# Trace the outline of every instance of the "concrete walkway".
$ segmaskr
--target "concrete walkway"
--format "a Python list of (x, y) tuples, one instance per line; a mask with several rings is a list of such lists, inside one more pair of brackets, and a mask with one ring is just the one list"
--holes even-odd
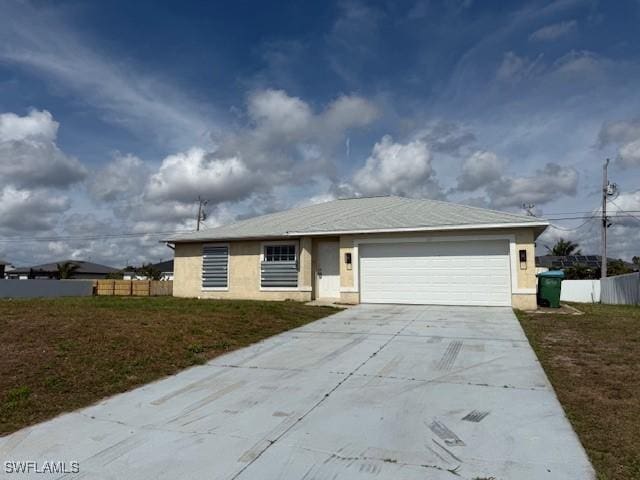
[(57, 478), (61, 475), (25, 474), (4, 475), (5, 461), (54, 461), (79, 462), (79, 474), (66, 474), (63, 478), (112, 479), (349, 479), (494, 479), (594, 479), (593, 471), (511, 309), (505, 308), (361, 305), (216, 359), (204, 365), (0, 439), (1, 478)]

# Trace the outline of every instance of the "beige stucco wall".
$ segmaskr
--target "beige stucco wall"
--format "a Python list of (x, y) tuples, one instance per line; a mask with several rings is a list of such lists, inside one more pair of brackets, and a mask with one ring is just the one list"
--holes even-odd
[(202, 290), (201, 284), (203, 243), (176, 244), (174, 262), (174, 284), (173, 295), (179, 297), (210, 298), (223, 299), (290, 300), (307, 301), (311, 300), (311, 252), (312, 242), (310, 238), (306, 237), (299, 241), (299, 265), (298, 290), (269, 290), (260, 288), (260, 258), (262, 241), (245, 241), (229, 242), (229, 281), (227, 290)]
[(535, 294), (513, 294), (512, 297), (512, 307), (517, 309), (524, 310), (537, 310), (537, 300)]

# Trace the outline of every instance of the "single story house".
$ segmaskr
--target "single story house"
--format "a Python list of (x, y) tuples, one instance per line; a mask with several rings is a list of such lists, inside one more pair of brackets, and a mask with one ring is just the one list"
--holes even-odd
[(173, 296), (223, 299), (298, 300), (329, 299), (351, 304), (361, 303), (393, 303), (498, 306), (512, 306), (525, 309), (536, 309), (535, 240), (548, 227), (548, 222), (534, 217), (432, 200), (386, 196), (342, 199), (260, 216), (215, 228), (173, 236), (164, 241), (175, 246)]
[[(159, 280), (164, 281), (168, 281), (173, 280), (173, 260), (166, 260), (150, 265), (151, 268), (156, 271), (160, 274)], [(137, 271), (137, 269), (125, 269), (123, 272), (123, 280), (149, 280), (148, 276), (144, 274)]]
[(21, 267), (7, 272), (7, 277), (11, 279), (58, 279), (58, 265), (62, 265), (66, 263), (70, 263), (77, 266), (72, 275), (72, 279), (104, 279), (110, 274), (118, 272), (117, 269), (107, 266), (90, 262), (78, 260), (63, 260), (61, 261), (27, 267)]

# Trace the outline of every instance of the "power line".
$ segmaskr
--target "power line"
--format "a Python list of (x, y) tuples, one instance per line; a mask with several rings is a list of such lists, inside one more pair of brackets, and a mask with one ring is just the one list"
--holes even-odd
[[(559, 217), (555, 218), (549, 217), (544, 217), (540, 219), (553, 221), (560, 220), (577, 220), (595, 218), (601, 218), (601, 215), (595, 215), (585, 216)], [(632, 217), (634, 216), (625, 212), (625, 214), (609, 215), (608, 214), (608, 218), (617, 218)]]
[[(594, 212), (592, 211), (574, 211), (572, 212), (548, 212), (544, 215), (545, 217), (559, 215), (568, 215), (589, 214)], [(626, 212), (639, 213), (640, 213), (640, 210), (629, 210)], [(611, 202), (611, 199), (608, 200)]]
[[(640, 222), (640, 217), (633, 215), (627, 211), (623, 209), (616, 203), (612, 200), (608, 200), (611, 201), (609, 202), (616, 206), (619, 210), (627, 214), (626, 216), (633, 218), (638, 221)], [(609, 217), (610, 218), (614, 218), (620, 215), (615, 215), (617, 216)]]
[(558, 230), (570, 232), (571, 231), (575, 231), (581, 228), (593, 220), (597, 218), (598, 217), (589, 217), (585, 222), (578, 226), (573, 228), (566, 228), (560, 227), (556, 225), (550, 224), (550, 227)]

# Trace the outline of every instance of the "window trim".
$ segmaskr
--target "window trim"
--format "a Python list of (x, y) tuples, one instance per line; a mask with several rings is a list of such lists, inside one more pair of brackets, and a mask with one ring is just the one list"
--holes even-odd
[[(201, 262), (200, 287), (202, 292), (229, 291), (230, 277), (230, 244), (228, 243), (202, 243)], [(226, 287), (203, 287), (204, 261), (204, 249), (207, 247), (227, 247), (227, 278)]]
[[(300, 248), (300, 243), (298, 239), (291, 239), (287, 240), (278, 240), (261, 242), (260, 247), (260, 251), (257, 280), (259, 290), (269, 292), (267, 291), (293, 292), (304, 291), (300, 286), (301, 282), (300, 275), (301, 268), (300, 267), (300, 258), (299, 254)], [(295, 259), (297, 266), (297, 271), (298, 275), (297, 282), (298, 287), (263, 287), (262, 282), (261, 265), (265, 260), (265, 247), (270, 246), (277, 246), (280, 245), (294, 245)], [(272, 263), (278, 263), (277, 261)]]

